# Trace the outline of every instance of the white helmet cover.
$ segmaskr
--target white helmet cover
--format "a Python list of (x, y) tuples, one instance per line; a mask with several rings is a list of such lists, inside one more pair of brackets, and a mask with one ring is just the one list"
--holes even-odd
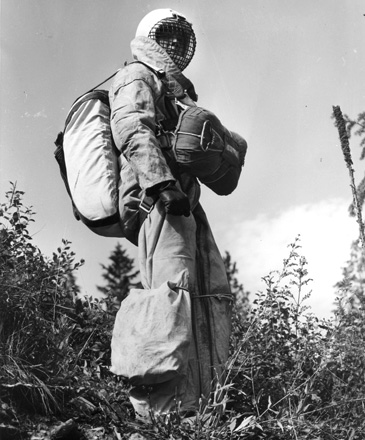
[(141, 36), (147, 37), (156, 41), (168, 54), (173, 61), (182, 72), (187, 67), (194, 55), (196, 46), (196, 38), (191, 24), (187, 21), (185, 16), (171, 9), (157, 9), (147, 14), (141, 21), (138, 26), (136, 33), (136, 37)]

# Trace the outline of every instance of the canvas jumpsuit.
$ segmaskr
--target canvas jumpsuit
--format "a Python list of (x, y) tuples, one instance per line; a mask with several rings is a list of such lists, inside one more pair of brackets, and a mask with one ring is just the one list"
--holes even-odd
[(134, 178), (144, 194), (157, 184), (173, 180), (188, 195), (192, 212), (189, 217), (166, 214), (163, 205), (158, 199), (153, 209), (143, 223), (138, 234), (138, 256), (141, 279), (144, 289), (155, 289), (168, 280), (172, 280), (182, 269), (187, 269), (189, 274), (189, 290), (192, 307), (192, 339), (189, 347), (189, 362), (186, 376), (150, 387), (133, 387), (130, 393), (131, 401), (137, 413), (143, 417), (148, 417), (150, 411), (164, 413), (175, 410), (178, 400), (183, 411), (197, 410), (201, 396), (208, 399), (214, 380), (222, 380), (229, 349), (232, 298), (223, 261), (215, 242), (206, 216), (199, 202), (200, 188), (196, 179), (188, 175), (174, 176), (169, 166), (156, 134), (157, 122), (167, 118), (166, 95), (183, 96), (185, 89), (195, 98), (194, 87), (172, 61), (165, 51), (153, 40), (143, 37), (136, 37), (131, 44), (133, 58), (165, 72), (163, 80), (142, 63), (132, 63), (118, 73), (110, 89), (111, 123), (114, 138), (117, 146), (123, 154), (129, 166), (130, 186), (136, 185)]

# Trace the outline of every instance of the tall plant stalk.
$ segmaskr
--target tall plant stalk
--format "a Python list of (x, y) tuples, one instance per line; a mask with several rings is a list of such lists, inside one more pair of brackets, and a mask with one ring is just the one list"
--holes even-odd
[(363, 252), (365, 249), (365, 241), (364, 224), (362, 218), (362, 214), (358, 196), (355, 183), (354, 174), (353, 164), (352, 160), (348, 134), (346, 128), (346, 124), (341, 110), (339, 106), (333, 106), (333, 113), (338, 131), (342, 150), (347, 167), (349, 172), (351, 184), (350, 185), (352, 190), (353, 200), (353, 204), (355, 211), (359, 228), (360, 238), (362, 245)]

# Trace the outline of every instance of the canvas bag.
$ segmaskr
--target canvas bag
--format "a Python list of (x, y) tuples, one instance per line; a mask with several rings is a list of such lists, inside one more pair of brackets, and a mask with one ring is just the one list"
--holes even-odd
[(129, 378), (132, 385), (151, 385), (164, 382), (186, 374), (190, 341), (192, 336), (191, 313), (191, 304), (188, 289), (188, 279), (187, 270), (183, 270), (174, 280), (163, 283), (158, 289), (132, 289), (126, 299), (122, 302), (115, 321), (111, 344), (112, 353), (111, 358), (111, 371), (115, 374)]
[(91, 230), (99, 235), (114, 237), (123, 237), (124, 235), (120, 224), (118, 190), (120, 165), (118, 163), (120, 155), (113, 141), (110, 125), (110, 112), (108, 92), (104, 90), (94, 90), (85, 94), (75, 101), (67, 116), (64, 131), (57, 137), (55, 156), (60, 166), (61, 174), (73, 204), (75, 217), (85, 223)]
[(173, 134), (172, 145), (173, 155), (180, 171), (188, 173), (196, 177), (218, 195), (227, 195), (233, 192), (237, 186), (244, 163), (247, 147), (246, 141), (239, 135), (226, 129), (213, 113), (203, 108), (196, 106), (186, 108), (181, 112), (176, 128)]
[(124, 237), (137, 246), (139, 227), (156, 200), (152, 197), (143, 195), (132, 170), (127, 161), (115, 146), (110, 127), (110, 110), (108, 92), (104, 90), (92, 90), (79, 98), (72, 106), (67, 116), (64, 131), (59, 134), (55, 143), (57, 147), (54, 154), (59, 165), (61, 176), (71, 199), (74, 213), (77, 220), (81, 220), (90, 230), (99, 235), (107, 237)]
[[(99, 235), (107, 237), (125, 237), (135, 244), (140, 226), (142, 222), (155, 202), (153, 198), (143, 195), (129, 165), (114, 143), (110, 123), (110, 108), (108, 92), (97, 88), (116, 75), (117, 71), (97, 86), (77, 99), (71, 107), (68, 113), (63, 131), (59, 133), (55, 143), (57, 147), (54, 154), (59, 166), (61, 175), (68, 193), (71, 198), (74, 214), (77, 220), (81, 220), (90, 230)], [(157, 75), (162, 74), (149, 65), (145, 65)]]

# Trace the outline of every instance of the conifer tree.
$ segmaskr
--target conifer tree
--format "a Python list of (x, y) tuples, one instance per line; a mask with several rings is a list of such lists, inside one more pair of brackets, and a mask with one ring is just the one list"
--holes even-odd
[[(346, 128), (349, 139), (352, 134), (361, 137), (360, 144), (361, 151), (360, 156), (360, 160), (363, 160), (365, 157), (365, 112), (363, 112), (358, 114), (357, 120), (350, 119), (348, 115), (343, 115), (346, 123)], [(357, 187), (357, 193), (360, 205), (360, 207), (363, 207), (365, 199), (365, 176), (360, 182)], [(355, 216), (355, 210), (353, 204), (351, 204), (349, 210), (351, 216)]]
[(111, 299), (118, 305), (122, 302), (128, 294), (131, 287), (139, 287), (140, 283), (132, 281), (138, 276), (139, 271), (134, 269), (134, 261), (128, 256), (126, 250), (124, 250), (119, 241), (109, 257), (110, 261), (108, 265), (101, 264), (103, 271), (102, 277), (105, 281), (105, 286), (97, 286), (97, 289), (102, 293)]
[(353, 310), (361, 308), (365, 308), (365, 256), (361, 246), (360, 245), (358, 240), (352, 242), (350, 258), (345, 266), (342, 270), (343, 279), (334, 286), (339, 290), (341, 297), (344, 301), (343, 306), (347, 309)]
[[(354, 310), (365, 306), (365, 255), (357, 239), (352, 244), (350, 258), (342, 271), (343, 279), (334, 286), (341, 292), (342, 299), (344, 299), (346, 304), (346, 308)], [(344, 115), (348, 137), (349, 138), (353, 135), (360, 137), (360, 143), (359, 145), (361, 149), (360, 160), (365, 159), (365, 111), (358, 114), (356, 120), (352, 119), (348, 115)], [(365, 176), (357, 186), (356, 190), (360, 208), (363, 208), (365, 200)], [(356, 215), (354, 204), (349, 205), (349, 213), (352, 217)]]
[(247, 313), (250, 309), (249, 302), (249, 292), (245, 291), (243, 284), (238, 281), (237, 277), (238, 271), (237, 267), (237, 263), (232, 261), (230, 253), (226, 251), (225, 255), (223, 259), (225, 265), (227, 276), (231, 291), (235, 298), (235, 306), (238, 313), (242, 315)]

